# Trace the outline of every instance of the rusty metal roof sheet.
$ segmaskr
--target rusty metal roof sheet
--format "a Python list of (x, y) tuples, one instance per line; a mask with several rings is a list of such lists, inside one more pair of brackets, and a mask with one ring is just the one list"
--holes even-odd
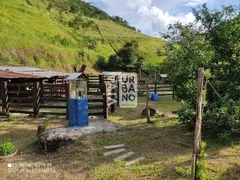
[(42, 78), (41, 76), (33, 75), (26, 74), (13, 72), (9, 71), (6, 71), (0, 70), (0, 79), (14, 79), (25, 78), (38, 79)]
[(36, 75), (44, 78), (59, 77), (67, 77), (71, 74), (70, 73), (58, 72), (52, 71), (48, 71), (46, 70), (33, 67), (26, 67), (10, 66), (0, 66), (0, 70), (6, 71), (5, 70), (18, 73), (30, 75)]

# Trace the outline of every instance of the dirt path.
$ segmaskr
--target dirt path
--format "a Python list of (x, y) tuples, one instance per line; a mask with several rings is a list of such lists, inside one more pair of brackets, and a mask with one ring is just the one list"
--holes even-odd
[(178, 117), (177, 114), (173, 114), (171, 109), (163, 108), (158, 109), (163, 113), (164, 113), (165, 117), (168, 118), (174, 118)]

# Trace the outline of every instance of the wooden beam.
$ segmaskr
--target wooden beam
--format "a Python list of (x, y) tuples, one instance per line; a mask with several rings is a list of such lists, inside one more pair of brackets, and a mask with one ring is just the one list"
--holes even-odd
[(108, 97), (107, 84), (104, 84), (104, 110), (103, 111), (105, 120), (106, 119), (108, 119)]
[(194, 180), (196, 177), (196, 166), (198, 159), (200, 149), (201, 137), (202, 118), (202, 112), (203, 105), (202, 107), (203, 94), (203, 90), (204, 72), (204, 68), (199, 68), (198, 71), (197, 91), (197, 99), (196, 112), (197, 116), (196, 117), (195, 132), (194, 143), (192, 159), (191, 179), (192, 180)]
[(147, 79), (146, 84), (146, 103), (147, 117), (147, 122), (150, 123), (150, 114), (149, 101), (149, 88), (148, 84), (149, 86), (149, 82)]
[(33, 85), (32, 94), (33, 92), (33, 111), (35, 119), (37, 116), (38, 118), (40, 106), (40, 83), (38, 82), (34, 82)]
[(2, 111), (7, 113), (8, 111), (8, 85), (7, 81), (1, 81), (1, 91), (2, 105)]

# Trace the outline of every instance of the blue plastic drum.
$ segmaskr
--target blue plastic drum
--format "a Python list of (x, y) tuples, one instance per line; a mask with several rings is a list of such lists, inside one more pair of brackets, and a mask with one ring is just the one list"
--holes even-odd
[(158, 94), (151, 94), (151, 99), (154, 101), (158, 101)]

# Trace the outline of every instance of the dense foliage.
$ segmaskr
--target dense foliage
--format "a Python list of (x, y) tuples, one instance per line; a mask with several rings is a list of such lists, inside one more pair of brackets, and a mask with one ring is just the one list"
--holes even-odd
[(207, 143), (203, 141), (200, 143), (200, 147), (199, 160), (197, 161), (196, 168), (196, 180), (207, 180), (207, 173), (206, 175), (207, 166), (205, 160), (205, 159), (207, 156), (207, 154), (205, 152), (206, 146), (207, 148)]
[(1, 143), (0, 146), (0, 156), (5, 156), (13, 153), (16, 152), (17, 149), (16, 148), (11, 142), (3, 142), (5, 143)]
[(142, 55), (141, 54), (138, 49), (138, 42), (136, 41), (130, 41), (132, 42), (127, 42), (123, 47), (116, 52), (116, 54), (110, 56), (107, 64), (100, 64), (103, 63), (101, 59), (98, 64), (102, 66), (101, 67), (103, 70), (105, 66), (105, 69), (120, 71), (123, 71), (134, 70), (142, 67), (143, 63), (145, 60), (144, 56)]
[(196, 90), (197, 70), (200, 66), (205, 68), (205, 81), (204, 85), (206, 90), (206, 99), (204, 103), (205, 104), (204, 129), (214, 135), (231, 134), (235, 128), (239, 128), (240, 121), (239, 110), (237, 103), (240, 97), (240, 40), (240, 17), (239, 8), (231, 6), (224, 7), (220, 10), (209, 10), (205, 3), (202, 7), (192, 10), (196, 18), (196, 22), (191, 24), (185, 25), (179, 23), (169, 26), (169, 33), (163, 36), (168, 39), (170, 44), (173, 48), (163, 65), (165, 70), (169, 75), (169, 79), (174, 85), (178, 98), (185, 101), (188, 105), (183, 107), (180, 111), (180, 119), (183, 122), (188, 124), (194, 122), (195, 119), (192, 113), (195, 109), (196, 99)]
[(60, 14), (65, 11), (65, 12), (69, 12), (75, 14), (80, 14), (88, 17), (95, 18), (101, 20), (111, 20), (120, 25), (127, 28), (134, 30), (136, 30), (136, 28), (132, 26), (130, 26), (128, 22), (122, 18), (118, 16), (110, 16), (105, 12), (94, 6), (92, 3), (86, 2), (79, 0), (47, 0), (49, 4), (48, 5), (48, 9), (55, 8), (59, 10)]

